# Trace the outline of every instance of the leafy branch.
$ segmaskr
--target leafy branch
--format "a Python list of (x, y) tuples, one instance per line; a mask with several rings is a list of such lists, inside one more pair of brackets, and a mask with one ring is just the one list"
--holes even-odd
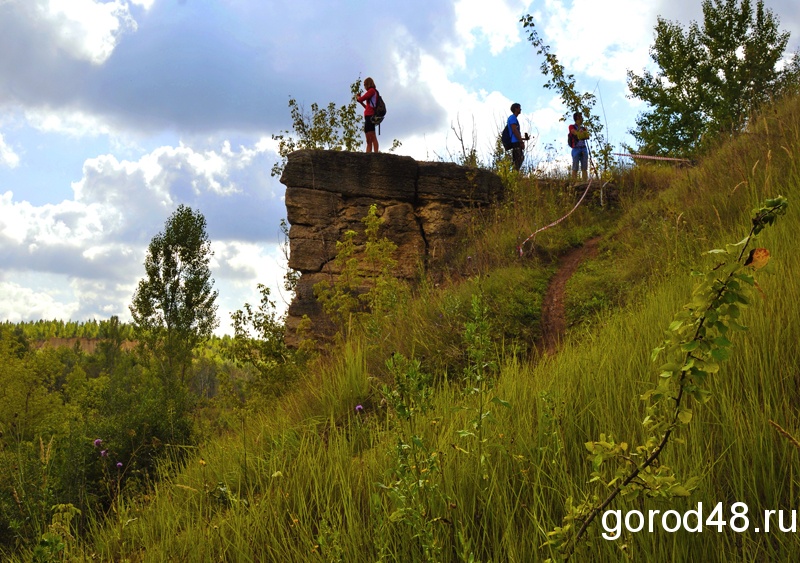
[(579, 93), (576, 87), (574, 75), (566, 72), (565, 68), (558, 60), (557, 56), (551, 52), (551, 48), (543, 42), (535, 28), (534, 16), (526, 15), (520, 21), (527, 32), (529, 41), (537, 50), (537, 54), (545, 57), (540, 67), (543, 75), (548, 78), (545, 88), (557, 91), (567, 108), (570, 114), (579, 111), (583, 114), (585, 125), (590, 129), (601, 131), (602, 127), (591, 113), (595, 103), (595, 95), (587, 92)]
[(612, 148), (602, 133), (603, 127), (597, 116), (592, 115), (592, 109), (596, 101), (595, 95), (588, 92), (579, 93), (573, 74), (568, 74), (565, 68), (558, 60), (557, 56), (551, 52), (551, 48), (543, 42), (535, 28), (534, 18), (530, 14), (523, 16), (520, 20), (524, 28), (528, 33), (528, 39), (537, 50), (537, 54), (543, 56), (544, 60), (540, 67), (542, 74), (549, 79), (545, 84), (546, 89), (556, 90), (569, 111), (560, 120), (567, 121), (573, 112), (582, 112), (585, 126), (593, 134), (597, 144), (604, 170), (610, 166)]
[[(667, 499), (689, 495), (697, 480), (693, 478), (680, 484), (670, 468), (660, 463), (659, 458), (677, 431), (692, 422), (691, 398), (702, 404), (712, 398), (706, 384), (709, 376), (719, 371), (720, 363), (730, 358), (732, 343), (728, 336), (748, 329), (739, 322), (741, 309), (749, 304), (748, 295), (757, 285), (752, 273), (766, 264), (770, 253), (764, 248), (755, 248), (744, 258), (749, 245), (762, 230), (786, 212), (787, 202), (783, 196), (768, 200), (754, 212), (750, 233), (736, 244), (729, 244), (723, 249), (712, 250), (708, 253), (723, 259), (707, 273), (693, 272), (700, 280), (693, 293), (692, 300), (677, 314), (667, 330), (664, 342), (652, 351), (653, 361), (663, 354), (667, 361), (659, 367), (659, 380), (656, 386), (645, 393), (641, 399), (650, 401), (642, 425), (649, 435), (645, 442), (629, 453), (629, 445), (602, 434), (599, 441), (585, 443), (594, 467), (591, 482), (602, 482), (610, 491), (603, 500), (586, 501), (574, 507), (569, 498), (563, 524), (549, 533), (549, 544), (558, 548), (568, 560), (593, 521), (621, 494), (631, 499), (643, 495)], [(616, 461), (616, 469), (610, 479), (601, 471), (605, 462)]]
[(288, 155), (292, 152), (303, 149), (320, 149), (354, 151), (360, 150), (363, 145), (363, 137), (361, 133), (361, 120), (355, 98), (359, 94), (361, 82), (360, 77), (350, 85), (352, 98), (349, 104), (338, 106), (332, 101), (325, 107), (312, 102), (310, 115), (295, 98), (290, 98), (289, 105), (294, 136), (288, 129), (277, 135), (272, 135), (272, 139), (278, 142), (278, 150), (281, 160), (275, 163), (271, 171), (271, 176), (280, 176), (285, 166)]

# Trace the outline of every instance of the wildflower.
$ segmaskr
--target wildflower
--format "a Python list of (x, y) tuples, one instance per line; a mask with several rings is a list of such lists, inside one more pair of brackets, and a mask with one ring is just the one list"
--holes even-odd
[(103, 440), (98, 438), (99, 439), (95, 439), (94, 442), (93, 441), (95, 447), (100, 447), (102, 444)]
[(102, 450), (100, 453), (101, 456), (103, 457), (107, 457), (108, 455), (108, 454), (107, 450)]
[(116, 466), (118, 469), (122, 469), (123, 465), (123, 463), (121, 462), (117, 462)]
[(355, 409), (357, 413), (361, 413), (363, 411), (363, 407), (361, 404), (357, 404), (359, 405), (356, 405)]

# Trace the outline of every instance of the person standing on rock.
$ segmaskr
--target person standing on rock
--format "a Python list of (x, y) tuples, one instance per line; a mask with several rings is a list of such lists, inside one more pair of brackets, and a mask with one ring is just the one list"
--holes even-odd
[(521, 105), (518, 103), (513, 103), (510, 108), (511, 114), (507, 120), (507, 124), (511, 138), (512, 148), (512, 157), (514, 169), (520, 171), (524, 159), (524, 141), (529, 139), (528, 134), (522, 135), (520, 131), (520, 127), (518, 117), (521, 113)]
[(356, 100), (364, 106), (365, 125), (366, 147), (366, 152), (379, 152), (379, 144), (375, 130), (376, 126), (371, 117), (375, 114), (375, 107), (377, 104), (378, 93), (374, 81), (371, 77), (367, 77), (364, 82), (365, 93), (358, 97)]
[(577, 173), (579, 165), (581, 169), (583, 182), (586, 182), (588, 178), (587, 172), (588, 164), (588, 149), (586, 141), (589, 137), (589, 133), (583, 125), (583, 118), (581, 112), (575, 112), (573, 115), (574, 124), (569, 125), (568, 143), (572, 150), (571, 152), (573, 161), (572, 168), (572, 178), (573, 184), (577, 179)]

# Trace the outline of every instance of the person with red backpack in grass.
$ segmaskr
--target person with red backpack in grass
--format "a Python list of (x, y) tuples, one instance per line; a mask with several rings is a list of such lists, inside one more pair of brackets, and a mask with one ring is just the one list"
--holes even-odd
[(379, 152), (379, 145), (376, 133), (376, 125), (373, 119), (379, 96), (374, 80), (368, 76), (364, 81), (365, 93), (357, 97), (357, 101), (364, 106), (365, 126), (365, 133), (367, 145), (366, 152)]
[(573, 115), (574, 124), (569, 125), (568, 144), (572, 150), (572, 181), (575, 182), (577, 178), (577, 171), (580, 164), (582, 175), (582, 179), (585, 183), (588, 178), (587, 170), (588, 168), (588, 149), (586, 141), (589, 137), (589, 133), (583, 125), (583, 117), (581, 112), (575, 112)]

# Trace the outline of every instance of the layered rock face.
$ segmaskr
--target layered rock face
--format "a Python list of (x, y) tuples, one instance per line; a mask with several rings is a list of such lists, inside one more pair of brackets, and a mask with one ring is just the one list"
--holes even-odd
[(289, 267), (301, 273), (295, 297), (287, 312), (287, 344), (297, 345), (296, 328), (305, 314), (311, 319), (315, 336), (328, 336), (334, 329), (314, 296), (313, 285), (324, 280), (333, 281), (339, 273), (335, 264), (336, 244), (348, 229), (360, 233), (355, 242), (363, 244), (363, 219), (373, 204), (383, 221), (381, 235), (396, 243), (397, 277), (412, 280), (421, 273), (441, 266), (463, 241), (476, 209), (490, 205), (503, 197), (503, 187), (499, 178), (490, 172), (462, 167), (452, 163), (418, 162), (411, 158), (384, 153), (361, 153), (336, 151), (304, 150), (291, 153), (280, 181), (287, 186), (285, 199), (290, 227), (289, 236), (290, 254)]

